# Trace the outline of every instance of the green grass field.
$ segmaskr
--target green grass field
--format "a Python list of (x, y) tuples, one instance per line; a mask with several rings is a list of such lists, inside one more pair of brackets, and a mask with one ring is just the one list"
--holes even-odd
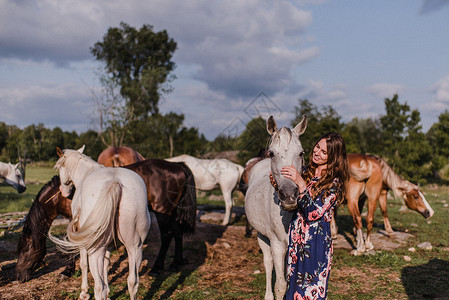
[[(434, 216), (429, 220), (424, 219), (420, 214), (410, 211), (400, 212), (401, 203), (397, 200), (389, 199), (388, 204), (389, 219), (394, 230), (407, 232), (415, 236), (407, 244), (393, 251), (378, 251), (376, 255), (364, 256), (351, 256), (348, 250), (340, 249), (335, 249), (332, 269), (329, 285), (329, 299), (449, 299), (449, 186), (428, 185), (423, 187), (423, 192), (435, 212)], [(183, 281), (177, 292), (173, 295), (173, 299), (246, 299), (263, 298), (265, 287), (265, 273), (254, 274), (251, 283), (252, 292), (234, 291), (232, 282), (223, 282), (219, 290), (211, 289), (198, 286), (198, 282), (202, 281), (201, 274), (193, 270)], [(25, 211), (29, 209), (32, 200), (45, 182), (49, 180), (55, 173), (52, 168), (27, 166), (27, 179), (36, 184), (27, 184), (26, 193), (19, 195), (13, 188), (6, 186), (0, 187), (0, 213), (15, 211)], [(352, 219), (345, 207), (339, 213), (337, 221), (340, 231), (352, 238)], [(175, 273), (151, 288), (157, 288), (153, 295), (162, 295), (166, 289), (179, 279), (179, 273)], [(209, 200), (210, 195), (220, 195), (218, 191), (202, 194), (199, 200), (199, 204), (223, 205), (223, 202)], [(378, 208), (375, 217), (375, 231), (382, 228), (383, 222)], [(417, 244), (429, 241), (432, 245), (432, 250), (417, 249)], [(123, 287), (111, 285), (111, 299), (125, 299), (121, 296), (113, 294), (115, 289), (123, 290)], [(254, 253), (248, 259), (257, 259), (261, 261), (262, 254)], [(138, 289), (140, 295), (144, 292), (145, 286)], [(242, 206), (244, 202), (236, 201), (236, 205)], [(413, 246), (417, 251), (408, 251)], [(404, 260), (405, 255), (409, 257), (409, 261)], [(76, 297), (74, 293), (67, 298)]]

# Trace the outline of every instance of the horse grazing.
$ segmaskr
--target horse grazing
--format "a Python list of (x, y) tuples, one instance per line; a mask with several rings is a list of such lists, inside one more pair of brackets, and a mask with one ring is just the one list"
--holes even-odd
[[(278, 131), (275, 119), (271, 116), (267, 121), (267, 129), (271, 136), (268, 152), (270, 158), (265, 159), (254, 165), (250, 174), (245, 200), (245, 210), (248, 221), (258, 233), (258, 243), (263, 253), (263, 257), (266, 274), (266, 286), (265, 299), (274, 299), (272, 288), (272, 278), (273, 264), (276, 273), (275, 292), (277, 299), (283, 299), (287, 286), (285, 275), (285, 261), (288, 242), (288, 231), (293, 214), (291, 210), (296, 207), (299, 192), (296, 184), (291, 180), (281, 175), (280, 170), (285, 166), (293, 165), (298, 170), (302, 169), (304, 162), (304, 151), (298, 136), (304, 133), (307, 125), (307, 120), (306, 116), (292, 129), (283, 127)], [(276, 183), (276, 189), (271, 185), (269, 176), (270, 170)]]
[[(391, 189), (396, 197), (403, 200), (409, 209), (417, 211), (426, 218), (430, 218), (434, 212), (417, 185), (411, 183), (395, 173), (391, 167), (379, 156), (363, 154), (347, 154), (350, 174), (350, 178), (347, 187), (347, 193), (346, 198), (348, 209), (353, 218), (354, 222), (356, 236), (357, 248), (354, 254), (358, 255), (366, 251), (372, 250), (374, 247), (371, 241), (371, 232), (374, 221), (374, 214), (378, 204), (379, 203), (383, 218), (385, 229), (389, 234), (394, 233), (389, 221), (387, 211), (387, 192)], [(368, 202), (367, 227), (366, 239), (363, 238), (361, 212), (366, 199)], [(332, 231), (336, 233), (335, 216), (333, 219)]]
[(226, 159), (199, 159), (185, 154), (183, 155), (165, 159), (168, 161), (175, 162), (184, 162), (192, 171), (197, 189), (207, 191), (212, 190), (218, 186), (221, 188), (225, 204), (225, 214), (222, 225), (226, 225), (230, 222), (232, 206), (233, 206), (232, 193), (238, 184), (243, 171), (243, 167)]
[(0, 178), (4, 180), (6, 183), (10, 185), (20, 193), (22, 193), (26, 190), (26, 186), (23, 179), (24, 175), (24, 171), (20, 162), (14, 165), (10, 163), (6, 163), (0, 162)]
[(59, 173), (61, 184), (60, 189), (63, 196), (67, 196), (72, 187), (76, 187), (71, 206), (73, 218), (68, 225), (66, 239), (60, 240), (49, 233), (49, 237), (62, 251), (75, 253), (80, 252), (80, 265), (82, 272), (81, 299), (88, 299), (88, 264), (94, 279), (95, 285), (94, 290), (96, 299), (106, 299), (109, 291), (107, 274), (110, 254), (106, 247), (117, 237), (124, 245), (127, 251), (129, 264), (128, 287), (130, 299), (135, 299), (139, 283), (139, 276), (138, 272), (142, 261), (142, 248), (151, 224), (150, 215), (147, 208), (147, 196), (145, 183), (139, 175), (130, 170), (122, 168), (110, 168), (102, 166), (83, 154), (84, 146), (79, 151), (66, 149), (62, 152), (58, 147), (57, 152), (60, 157), (55, 166)]
[(185, 263), (183, 256), (183, 234), (193, 233), (195, 228), (196, 220), (196, 193), (194, 177), (190, 169), (183, 163), (174, 163), (159, 159), (148, 159), (123, 167), (134, 171), (142, 177), (146, 185), (147, 189), (148, 206), (150, 210), (154, 212), (156, 216), (161, 236), (161, 246), (158, 255), (151, 271), (150, 272), (156, 274), (164, 269), (164, 261), (171, 241), (174, 237), (175, 245), (175, 257), (173, 262), (170, 267), (173, 269), (177, 269)]
[(53, 221), (58, 215), (62, 215), (68, 219), (72, 219), (71, 204), (71, 196), (67, 198), (62, 195), (59, 189), (60, 183), (59, 176), (54, 176), (51, 180), (44, 185), (38, 193), (26, 217), (21, 235), (17, 247), (18, 258), (16, 268), (16, 274), (17, 280), (24, 282), (30, 280), (32, 272), (35, 270), (46, 255), (46, 240), (48, 231)]
[(97, 162), (107, 167), (119, 167), (131, 164), (135, 162), (142, 161), (145, 159), (140, 153), (135, 150), (131, 148), (126, 146), (114, 147), (110, 146), (102, 152), (100, 154), (97, 160)]

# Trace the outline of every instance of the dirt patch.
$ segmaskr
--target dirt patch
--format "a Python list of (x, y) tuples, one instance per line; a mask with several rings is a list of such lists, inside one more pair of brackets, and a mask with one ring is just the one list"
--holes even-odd
[[(154, 217), (152, 226), (144, 248), (143, 259), (140, 275), (140, 285), (145, 292), (143, 298), (150, 299), (169, 298), (176, 295), (180, 291), (187, 291), (200, 288), (202, 290), (221, 290), (225, 288), (231, 291), (252, 291), (250, 283), (254, 278), (251, 274), (265, 273), (255, 231), (250, 238), (244, 237), (245, 231), (245, 226), (224, 226), (212, 223), (198, 222), (196, 232), (184, 239), (184, 257), (188, 262), (179, 273), (177, 281), (165, 287), (165, 281), (172, 273), (167, 271), (156, 277), (150, 276), (149, 272), (158, 253), (160, 242), (158, 227)], [(76, 276), (60, 281), (59, 275), (65, 267), (68, 257), (57, 251), (55, 247), (49, 248), (43, 265), (33, 274), (33, 279), (23, 284), (15, 281), (15, 265), (17, 257), (13, 255), (15, 251), (17, 240), (6, 239), (1, 241), (0, 248), (0, 264), (1, 268), (0, 279), (1, 299), (66, 299), (68, 294), (80, 291), (81, 278)], [(111, 266), (108, 278), (110, 285), (114, 285), (116, 297), (127, 294), (126, 280), (128, 275), (127, 258), (125, 247), (121, 246), (111, 254)], [(408, 237), (400, 233), (395, 237), (388, 237), (379, 232), (374, 232), (373, 237), (374, 249), (393, 249), (401, 246)], [(373, 273), (364, 271), (362, 275), (357, 269), (346, 268), (342, 270), (333, 270), (332, 277), (336, 278), (356, 276), (369, 278)], [(338, 248), (352, 249), (354, 244), (353, 236), (339, 236), (333, 245)], [(198, 273), (197, 281), (194, 286), (182, 283), (194, 272)], [(165, 263), (167, 269), (173, 258), (173, 241)], [(221, 222), (223, 214), (212, 212), (208, 220), (215, 218), (217, 223)], [(89, 284), (93, 287), (93, 279), (89, 273)], [(6, 260), (2, 257), (13, 257)]]

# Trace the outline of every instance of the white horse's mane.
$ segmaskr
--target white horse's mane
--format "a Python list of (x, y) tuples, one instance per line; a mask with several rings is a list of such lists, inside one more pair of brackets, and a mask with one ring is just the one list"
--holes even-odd
[(89, 157), (83, 154), (76, 150), (66, 149), (65, 149), (63, 153), (64, 153), (62, 157), (60, 157), (56, 163), (54, 168), (58, 170), (62, 167), (65, 167), (70, 170), (74, 170), (78, 164), (80, 160), (82, 160), (92, 165), (97, 165), (99, 164)]

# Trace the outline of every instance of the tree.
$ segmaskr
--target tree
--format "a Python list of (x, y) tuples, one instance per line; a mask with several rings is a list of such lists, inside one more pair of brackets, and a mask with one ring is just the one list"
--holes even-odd
[(431, 159), (431, 149), (422, 131), (420, 115), (419, 111), (415, 110), (411, 111), (407, 103), (401, 104), (398, 99), (398, 95), (396, 93), (392, 99), (385, 98), (385, 103), (386, 115), (381, 116), (380, 119), (382, 130), (382, 139), (383, 147), (382, 156), (386, 158), (391, 167), (398, 173), (410, 180), (415, 181), (424, 181), (426, 177), (431, 173), (428, 164)]
[(347, 153), (363, 153), (380, 154), (381, 150), (382, 150), (381, 137), (380, 121), (377, 119), (361, 119), (355, 118), (349, 122), (345, 125), (343, 130), (342, 135), (345, 141)]
[(151, 114), (158, 112), (158, 105), (161, 93), (172, 91), (171, 88), (167, 83), (175, 78), (169, 74), (175, 67), (175, 63), (171, 61), (174, 52), (177, 46), (176, 42), (170, 38), (165, 30), (158, 32), (153, 32), (153, 27), (149, 25), (143, 25), (141, 29), (137, 30), (127, 24), (122, 22), (119, 28), (109, 28), (102, 41), (97, 43), (91, 48), (91, 52), (97, 60), (104, 63), (106, 72), (111, 80), (120, 88), (120, 94), (126, 101), (127, 110), (135, 119), (145, 119)]
[(432, 161), (431, 169), (435, 177), (439, 177), (438, 171), (439, 171), (448, 163), (449, 153), (449, 111), (446, 111), (440, 114), (438, 118), (438, 122), (433, 124), (427, 133), (427, 137), (429, 141), (430, 146), (433, 150)]
[(267, 131), (266, 126), (267, 128), (266, 122), (263, 118), (257, 117), (248, 122), (245, 129), (238, 138), (237, 146), (240, 151), (238, 155), (239, 162), (244, 165), (248, 160), (260, 154), (260, 152), (266, 149), (268, 141), (270, 137)]
[[(305, 153), (310, 153), (315, 142), (323, 135), (329, 132), (334, 132), (341, 133), (343, 128), (343, 123), (341, 123), (341, 117), (332, 106), (323, 106), (321, 113), (316, 106), (306, 99), (302, 100), (299, 100), (299, 106), (294, 107), (295, 118), (291, 123), (292, 127), (297, 125), (301, 120), (303, 115), (307, 115), (307, 128), (303, 135), (301, 135), (300, 139), (305, 152)], [(308, 154), (305, 156), (308, 157)]]

